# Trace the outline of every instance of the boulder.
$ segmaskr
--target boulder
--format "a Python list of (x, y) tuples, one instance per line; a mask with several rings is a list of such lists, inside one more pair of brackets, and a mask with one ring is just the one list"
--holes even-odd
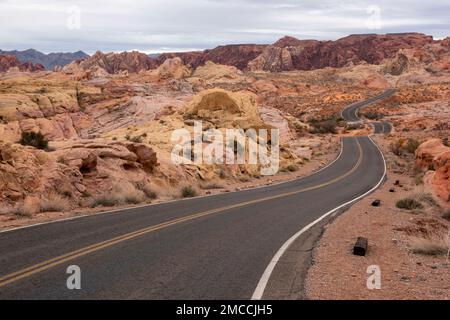
[(441, 139), (430, 139), (420, 145), (416, 151), (416, 164), (425, 169), (434, 169), (427, 174), (427, 179), (425, 179), (431, 186), (436, 195), (440, 197), (444, 201), (448, 201), (450, 193), (450, 147), (444, 146)]

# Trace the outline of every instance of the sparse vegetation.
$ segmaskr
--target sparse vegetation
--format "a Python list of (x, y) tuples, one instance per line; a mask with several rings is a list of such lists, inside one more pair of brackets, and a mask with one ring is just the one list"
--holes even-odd
[(91, 207), (105, 206), (106, 207), (121, 205), (130, 204), (137, 204), (141, 203), (145, 201), (145, 195), (143, 191), (138, 190), (134, 187), (130, 187), (127, 189), (121, 188), (119, 187), (112, 191), (113, 192), (103, 194), (93, 200)]
[[(128, 134), (126, 134), (124, 138), (128, 141), (130, 141), (136, 143), (142, 143), (143, 141), (143, 137), (147, 135), (146, 134), (135, 136), (131, 136)], [(114, 137), (113, 140), (115, 140)]]
[(334, 134), (337, 133), (338, 120), (334, 117), (330, 118), (318, 119), (311, 119), (308, 123), (314, 128), (309, 132), (312, 133), (318, 133), (322, 134), (326, 133), (330, 133)]
[(447, 255), (450, 249), (450, 243), (449, 236), (435, 237), (430, 239), (419, 237), (410, 237), (410, 246), (413, 253), (428, 255)]
[(364, 125), (360, 123), (354, 123), (350, 124), (347, 124), (345, 128), (345, 130), (350, 131), (355, 130), (359, 130), (364, 128)]
[(226, 174), (225, 170), (221, 168), (222, 169), (219, 169), (218, 175), (220, 179), (224, 179), (226, 178)]
[(390, 145), (390, 149), (395, 155), (400, 156), (401, 156), (406, 152), (410, 154), (414, 154), (421, 143), (415, 139), (409, 138), (405, 141), (404, 139), (400, 139), (394, 142)]
[(250, 178), (246, 176), (243, 176), (239, 178), (240, 183), (241, 182), (245, 182), (243, 183), (248, 182), (250, 181)]
[(446, 219), (446, 220), (450, 221), (450, 209), (445, 209), (447, 210), (444, 210), (442, 214), (442, 218)]
[(31, 217), (35, 214), (39, 212), (41, 208), (40, 205), (39, 199), (32, 197), (26, 197), (24, 201), (23, 202), (16, 205), (11, 211), (11, 213), (21, 217)]
[(291, 172), (294, 172), (299, 170), (298, 166), (293, 164), (291, 164), (287, 166), (287, 170)]
[(44, 136), (39, 132), (22, 132), (21, 138), (19, 142), (19, 143), (23, 145), (32, 146), (38, 149), (42, 149), (43, 150), (48, 148), (48, 140), (46, 140)]
[(197, 191), (193, 187), (188, 185), (189, 186), (183, 186), (181, 189), (181, 194), (183, 198), (195, 197), (197, 195)]
[(78, 85), (77, 84), (75, 91), (76, 89), (76, 98), (78, 106), (81, 111), (85, 111), (85, 108), (82, 102), (82, 94), (80, 90)]
[(398, 140), (395, 142), (390, 144), (390, 149), (395, 155), (400, 156), (402, 155), (402, 145), (400, 140)]
[(70, 209), (70, 205), (68, 200), (55, 193), (51, 193), (47, 198), (47, 199), (42, 200), (40, 206), (40, 211), (43, 212), (65, 212), (69, 210)]
[(131, 142), (138, 143), (142, 143), (143, 139), (142, 136), (134, 136), (129, 139)]
[(156, 199), (158, 196), (156, 192), (154, 191), (153, 187), (148, 184), (146, 184), (142, 189), (142, 190), (146, 196), (150, 199)]
[(363, 114), (364, 117), (370, 120), (378, 120), (382, 119), (385, 115), (382, 113), (375, 112), (369, 111)]
[(406, 151), (412, 154), (414, 154), (419, 146), (420, 144), (420, 142), (418, 140), (410, 138), (408, 138), (407, 142), (405, 147)]
[(224, 186), (217, 182), (213, 181), (211, 182), (202, 184), (199, 186), (203, 189), (222, 189)]
[(396, 204), (397, 208), (408, 210), (422, 209), (423, 207), (423, 205), (421, 203), (414, 199), (410, 198), (406, 198), (399, 200)]

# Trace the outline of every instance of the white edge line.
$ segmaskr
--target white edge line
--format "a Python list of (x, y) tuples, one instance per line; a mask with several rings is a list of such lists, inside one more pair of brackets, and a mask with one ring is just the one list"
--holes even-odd
[(203, 198), (216, 196), (221, 195), (247, 191), (264, 188), (268, 188), (304, 179), (314, 175), (324, 170), (332, 165), (339, 160), (343, 153), (343, 140), (341, 137), (340, 142), (341, 147), (339, 155), (331, 162), (325, 166), (316, 171), (315, 171), (308, 175), (268, 185), (262, 185), (251, 188), (235, 191), (224, 193), (219, 193), (215, 194), (205, 195), (183, 199), (177, 199), (156, 203), (135, 206), (133, 207), (121, 208), (112, 210), (104, 211), (88, 214), (79, 215), (71, 217), (27, 225), (8, 229), (4, 230), (0, 230), (0, 234), (11, 232), (19, 230), (24, 229), (50, 224), (79, 219), (81, 218), (92, 217), (105, 214), (130, 211), (130, 210), (137, 209), (176, 202), (183, 201), (188, 201)]
[(371, 193), (379, 187), (383, 182), (386, 176), (387, 171), (387, 167), (385, 158), (383, 153), (379, 147), (372, 139), (369, 135), (368, 137), (371, 142), (376, 146), (382, 157), (384, 165), (384, 172), (382, 177), (375, 187), (374, 187), (362, 195), (359, 196), (329, 211), (317, 219), (303, 228), (286, 241), (273, 257), (263, 273), (253, 294), (251, 300), (261, 300), (269, 280), (274, 269), (277, 264), (283, 255), (296, 239), (315, 225), (333, 213), (346, 206), (366, 196)]

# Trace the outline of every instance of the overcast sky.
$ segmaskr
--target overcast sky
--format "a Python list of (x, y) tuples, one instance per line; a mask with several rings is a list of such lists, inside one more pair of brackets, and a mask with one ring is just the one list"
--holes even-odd
[(422, 32), (440, 38), (450, 35), (450, 0), (431, 1), (417, 0), (344, 1), (330, 0), (321, 1), (317, 0), (151, 0), (144, 1), (108, 0), (82, 0), (78, 1), (54, 0), (0, 0), (0, 49), (6, 50), (34, 48), (43, 52), (70, 51), (82, 50), (90, 54), (97, 50), (110, 51), (139, 50), (147, 53), (211, 48), (221, 44), (242, 43), (272, 43), (284, 35), (290, 35), (302, 39), (335, 39), (355, 33)]

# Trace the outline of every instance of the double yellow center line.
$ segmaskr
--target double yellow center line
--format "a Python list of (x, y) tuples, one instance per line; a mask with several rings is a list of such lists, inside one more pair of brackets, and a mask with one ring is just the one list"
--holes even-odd
[(201, 212), (155, 225), (132, 232), (101, 242), (88, 246), (51, 259), (42, 262), (15, 272), (11, 273), (0, 278), (0, 287), (4, 286), (35, 274), (49, 269), (74, 259), (112, 246), (119, 243), (138, 237), (178, 224), (203, 217), (218, 213), (222, 213), (232, 209), (239, 208), (245, 206), (262, 202), (281, 198), (321, 188), (335, 183), (345, 178), (353, 173), (358, 169), (362, 162), (363, 156), (363, 151), (360, 142), (356, 139), (359, 152), (358, 160), (354, 167), (349, 171), (341, 176), (321, 184), (281, 194), (239, 203), (210, 210)]

